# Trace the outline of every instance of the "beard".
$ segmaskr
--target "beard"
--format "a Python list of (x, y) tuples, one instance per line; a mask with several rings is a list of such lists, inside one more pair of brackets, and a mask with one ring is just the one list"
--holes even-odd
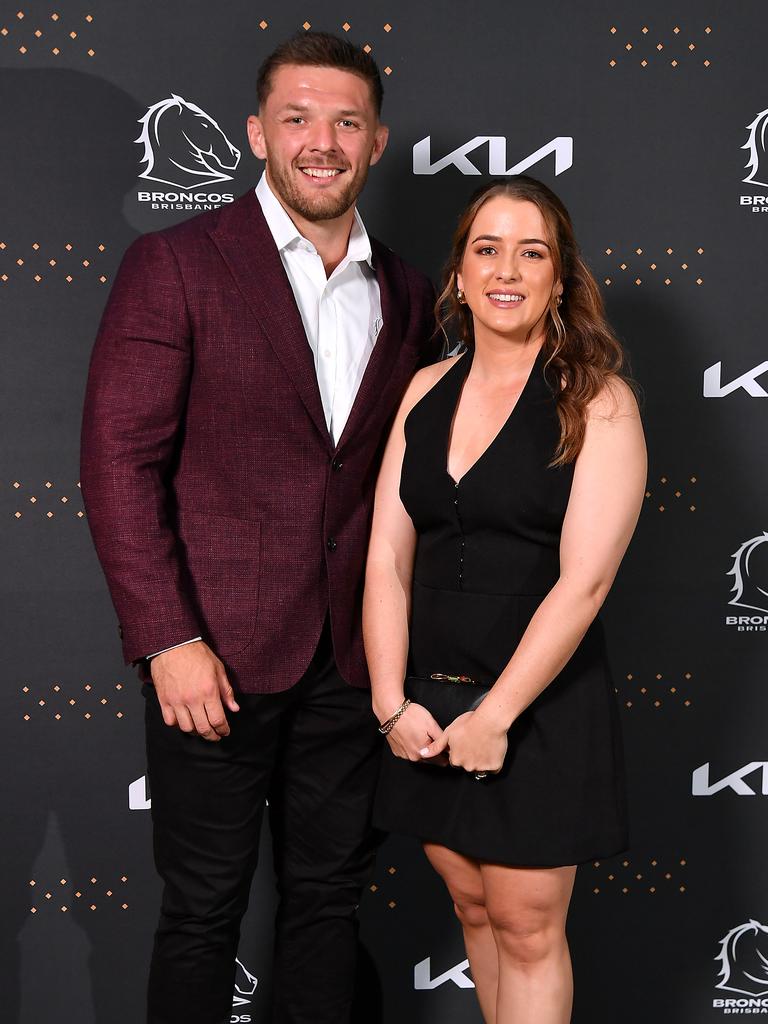
[[(366, 182), (369, 169), (368, 163), (361, 165), (356, 174), (348, 179), (340, 192), (333, 195), (318, 192), (314, 195), (305, 195), (297, 185), (292, 175), (295, 170), (301, 174), (297, 164), (293, 164), (289, 167), (268, 160), (271, 182), (283, 203), (306, 220), (312, 222), (335, 219), (347, 212), (354, 204)], [(349, 170), (344, 170), (345, 177), (349, 175)]]

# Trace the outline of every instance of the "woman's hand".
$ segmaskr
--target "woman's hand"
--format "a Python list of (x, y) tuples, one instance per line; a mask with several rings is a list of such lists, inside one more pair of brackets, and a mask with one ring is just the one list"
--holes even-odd
[[(423, 761), (420, 750), (442, 736), (442, 730), (428, 710), (421, 705), (412, 702), (386, 737), (392, 751), (398, 757), (413, 761)], [(448, 764), (445, 755), (438, 756), (436, 763)]]
[(468, 772), (480, 772), (497, 773), (501, 768), (506, 754), (508, 743), (506, 730), (501, 726), (478, 714), (478, 710), (459, 715), (446, 729), (439, 738), (420, 750), (419, 754), (424, 759), (431, 759), (447, 752), (450, 766), (461, 768)]

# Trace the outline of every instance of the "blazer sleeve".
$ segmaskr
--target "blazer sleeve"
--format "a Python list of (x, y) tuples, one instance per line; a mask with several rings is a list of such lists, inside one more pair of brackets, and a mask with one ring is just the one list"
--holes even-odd
[(126, 663), (202, 634), (203, 630), (185, 587), (179, 544), (168, 516), (168, 475), (176, 450), (185, 411), (192, 364), (191, 327), (180, 270), (168, 241), (157, 233), (138, 238), (126, 252), (104, 312), (91, 359), (84, 410), (81, 445), (81, 485), (89, 525), (119, 620)]

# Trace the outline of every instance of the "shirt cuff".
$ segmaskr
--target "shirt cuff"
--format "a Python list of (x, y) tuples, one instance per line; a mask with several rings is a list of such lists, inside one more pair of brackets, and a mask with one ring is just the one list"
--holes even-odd
[(146, 659), (149, 660), (167, 651), (198, 641), (202, 640), (202, 636), (198, 636), (174, 645), (159, 651), (146, 655)]

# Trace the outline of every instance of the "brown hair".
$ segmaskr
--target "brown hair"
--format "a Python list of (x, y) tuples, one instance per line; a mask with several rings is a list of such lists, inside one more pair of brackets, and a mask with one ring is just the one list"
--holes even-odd
[(636, 391), (632, 381), (621, 372), (626, 362), (622, 347), (606, 321), (604, 305), (597, 283), (582, 258), (574, 236), (571, 219), (563, 203), (546, 185), (525, 174), (489, 182), (474, 193), (459, 219), (445, 273), (445, 286), (436, 303), (435, 314), (440, 329), (456, 323), (462, 341), (468, 348), (474, 344), (473, 316), (468, 306), (458, 301), (457, 278), (463, 259), (471, 226), (481, 206), (492, 197), (505, 196), (534, 203), (540, 210), (545, 223), (554, 267), (554, 282), (560, 280), (563, 286), (562, 303), (559, 307), (553, 290), (545, 316), (545, 373), (556, 394), (561, 433), (552, 464), (559, 467), (576, 459), (584, 440), (587, 406), (612, 378), (622, 378)]
[(272, 88), (272, 75), (278, 67), (288, 65), (330, 67), (356, 74), (368, 82), (377, 114), (381, 112), (383, 88), (378, 66), (373, 58), (361, 48), (330, 33), (316, 32), (298, 34), (280, 45), (264, 61), (259, 70), (257, 80), (257, 92), (259, 107), (264, 104)]

